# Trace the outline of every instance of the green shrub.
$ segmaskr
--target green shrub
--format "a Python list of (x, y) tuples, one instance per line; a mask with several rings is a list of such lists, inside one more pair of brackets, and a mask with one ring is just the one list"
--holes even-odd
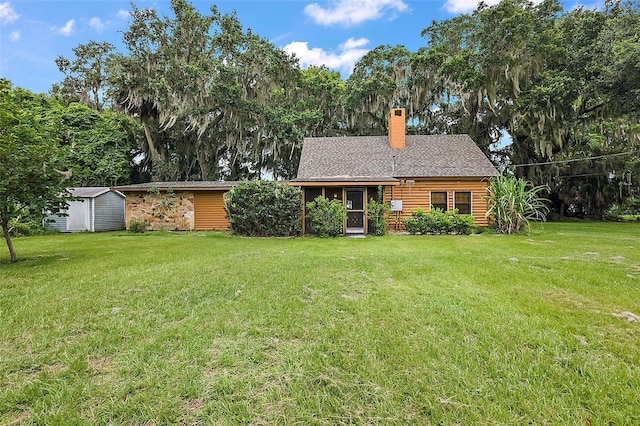
[(146, 230), (146, 223), (143, 221), (131, 221), (129, 225), (129, 231), (132, 233), (144, 233)]
[(28, 236), (35, 235), (40, 235), (46, 232), (45, 231), (42, 225), (42, 220), (38, 217), (34, 215), (27, 215), (25, 216), (20, 216), (13, 218), (9, 220), (9, 232), (12, 237)]
[(437, 208), (432, 208), (427, 214), (421, 209), (417, 209), (411, 213), (411, 217), (404, 219), (404, 226), (407, 231), (412, 234), (470, 234), (474, 230), (472, 229), (474, 218), (470, 215), (459, 215), (457, 209), (445, 212)]
[(374, 234), (380, 236), (385, 235), (386, 231), (386, 222), (391, 210), (389, 205), (383, 201), (383, 190), (381, 186), (378, 189), (378, 195), (377, 200), (374, 199), (370, 199), (366, 209), (366, 214), (372, 226)]
[(640, 215), (640, 198), (632, 197), (633, 198), (628, 198), (625, 203), (625, 204), (627, 206), (628, 212), (625, 214)]
[(617, 221), (640, 220), (640, 198), (631, 197), (620, 204), (613, 204), (603, 215), (602, 219), (605, 221)]
[(336, 199), (331, 201), (322, 196), (318, 196), (315, 200), (307, 203), (307, 207), (308, 211), (307, 216), (309, 217), (313, 230), (322, 238), (339, 236), (343, 233), (343, 224), (347, 217), (347, 210), (342, 201)]
[(282, 237), (300, 235), (302, 219), (302, 193), (300, 189), (282, 183), (270, 181), (253, 181), (249, 182), (243, 182), (229, 191), (225, 196), (225, 208), (232, 231), (238, 234), (250, 236), (278, 236)]

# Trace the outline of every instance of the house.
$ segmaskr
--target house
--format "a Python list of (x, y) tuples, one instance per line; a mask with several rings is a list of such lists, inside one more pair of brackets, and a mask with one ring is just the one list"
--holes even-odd
[(74, 197), (79, 197), (80, 200), (69, 202), (68, 208), (64, 211), (67, 215), (63, 216), (53, 213), (48, 214), (45, 220), (45, 228), (54, 229), (64, 232), (79, 232), (86, 231), (95, 232), (119, 230), (125, 229), (125, 195), (106, 187), (79, 187), (77, 188), (67, 188)]
[[(384, 201), (389, 202), (393, 211), (389, 226), (401, 230), (403, 219), (419, 208), (429, 212), (431, 207), (446, 210), (458, 209), (460, 214), (471, 214), (476, 224), (486, 227), (487, 195), (488, 178), (498, 175), (497, 170), (468, 135), (406, 135), (405, 109), (393, 109), (389, 115), (389, 136), (334, 137), (304, 138), (298, 174), (291, 183), (302, 187), (304, 204), (320, 195), (333, 199), (343, 200), (349, 214), (344, 227), (346, 233), (367, 233), (370, 229), (366, 215), (367, 200), (377, 197), (378, 187), (382, 188)], [(303, 224), (305, 231), (309, 231), (309, 222)]]
[[(486, 219), (488, 178), (498, 175), (497, 170), (468, 135), (442, 135), (406, 136), (405, 109), (393, 109), (390, 116), (388, 136), (338, 137), (304, 138), (297, 178), (288, 183), (302, 188), (304, 205), (320, 195), (343, 201), (349, 214), (344, 227), (346, 233), (366, 233), (371, 230), (366, 215), (366, 208), (370, 199), (376, 199), (381, 188), (383, 200), (391, 205), (392, 215), (389, 226), (395, 229), (402, 229), (403, 219), (419, 208), (428, 211), (433, 207), (448, 210), (458, 209), (459, 213), (472, 215), (476, 224), (483, 226), (488, 224)], [(149, 230), (228, 230), (229, 224), (224, 207), (224, 194), (240, 182), (215, 181), (187, 182), (158, 182), (121, 186), (114, 189), (126, 194), (126, 224), (128, 229), (132, 222), (144, 222)], [(303, 219), (303, 230), (309, 231), (309, 222)]]
[(229, 225), (224, 208), (224, 194), (240, 182), (202, 181), (183, 182), (155, 182), (122, 186), (114, 188), (126, 194), (126, 224), (127, 230), (133, 221), (145, 222), (148, 230), (227, 230)]

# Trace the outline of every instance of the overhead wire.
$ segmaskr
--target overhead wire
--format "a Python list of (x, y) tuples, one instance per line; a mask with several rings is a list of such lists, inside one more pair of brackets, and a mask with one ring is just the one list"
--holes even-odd
[(579, 161), (592, 160), (604, 158), (621, 156), (626, 155), (630, 155), (639, 152), (638, 150), (629, 151), (620, 153), (608, 154), (596, 156), (587, 157), (562, 160), (549, 161), (545, 162), (529, 163), (510, 165), (510, 167), (522, 167), (529, 166), (546, 165), (575, 162)]

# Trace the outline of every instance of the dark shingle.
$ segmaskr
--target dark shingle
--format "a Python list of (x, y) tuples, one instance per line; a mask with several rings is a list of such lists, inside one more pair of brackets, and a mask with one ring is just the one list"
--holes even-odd
[(421, 135), (419, 136), (406, 136), (406, 147), (402, 149), (391, 149), (387, 136), (306, 138), (303, 143), (297, 181), (336, 179), (352, 180), (357, 179), (383, 179), (409, 177), (484, 177), (497, 175), (497, 170), (468, 135)]

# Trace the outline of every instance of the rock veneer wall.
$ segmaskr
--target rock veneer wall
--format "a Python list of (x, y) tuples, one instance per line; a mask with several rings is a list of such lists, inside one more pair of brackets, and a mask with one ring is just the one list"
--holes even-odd
[(136, 221), (145, 223), (148, 230), (178, 230), (182, 231), (194, 229), (194, 195), (192, 191), (176, 191), (173, 197), (167, 196), (167, 191), (162, 191), (158, 194), (151, 193), (144, 191), (138, 192), (128, 192), (126, 198), (126, 225), (128, 230), (131, 222)]

